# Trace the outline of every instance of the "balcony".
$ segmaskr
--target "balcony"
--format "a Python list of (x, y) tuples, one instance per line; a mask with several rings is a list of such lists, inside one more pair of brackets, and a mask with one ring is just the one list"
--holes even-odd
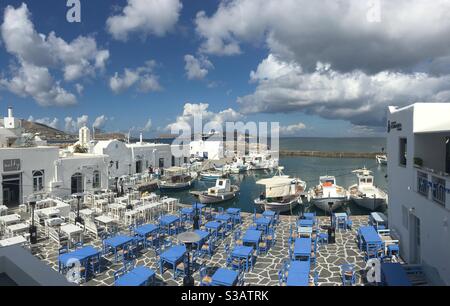
[(416, 182), (417, 182), (415, 190), (416, 192), (432, 201), (437, 204), (441, 206), (450, 210), (450, 176), (446, 174), (442, 173), (437, 173), (433, 169), (423, 168), (417, 168), (416, 173)]

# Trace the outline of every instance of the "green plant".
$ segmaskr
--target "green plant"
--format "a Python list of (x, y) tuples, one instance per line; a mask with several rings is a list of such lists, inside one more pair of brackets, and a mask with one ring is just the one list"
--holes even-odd
[(84, 147), (79, 144), (78, 144), (74, 146), (74, 153), (87, 153), (87, 148)]

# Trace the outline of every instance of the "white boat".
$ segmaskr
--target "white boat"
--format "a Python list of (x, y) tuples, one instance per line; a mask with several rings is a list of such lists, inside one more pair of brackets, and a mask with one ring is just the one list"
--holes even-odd
[(188, 169), (180, 167), (172, 167), (165, 170), (165, 176), (158, 181), (158, 186), (161, 191), (176, 191), (183, 190), (191, 188), (194, 184), (196, 177), (195, 173), (188, 173)]
[(383, 165), (387, 165), (387, 155), (376, 155), (375, 157), (378, 164)]
[(301, 197), (304, 193), (306, 188), (306, 182), (303, 181), (297, 178), (292, 178), (287, 175), (284, 175), (282, 171), (284, 167), (278, 167), (277, 173), (271, 178), (258, 180), (256, 183), (261, 185), (265, 185), (265, 190), (261, 196), (253, 201), (255, 204), (262, 207), (263, 209), (278, 212), (291, 212), (297, 205), (302, 203)]
[(239, 187), (235, 185), (231, 185), (230, 180), (228, 179), (217, 179), (214, 187), (210, 187), (207, 191), (199, 192), (193, 191), (190, 193), (198, 197), (200, 202), (204, 204), (209, 204), (218, 203), (233, 199), (239, 191)]
[(225, 172), (216, 170), (214, 171), (204, 171), (200, 172), (200, 176), (202, 180), (215, 180), (226, 177), (227, 174)]
[(365, 168), (361, 169), (355, 170), (352, 172), (355, 173), (359, 182), (349, 187), (350, 198), (356, 205), (360, 206), (369, 210), (373, 211), (382, 205), (386, 204), (387, 196), (385, 192), (374, 185), (374, 178), (371, 171)]
[(308, 195), (309, 201), (314, 205), (323, 211), (330, 212), (330, 203), (331, 205), (331, 211), (335, 211), (348, 201), (348, 196), (347, 192), (343, 187), (336, 185), (336, 180), (334, 176), (321, 176), (319, 179), (319, 185), (316, 186), (310, 189)]
[(245, 157), (246, 164), (248, 170), (259, 170), (270, 169), (274, 169), (278, 167), (278, 159), (274, 158), (270, 153), (256, 153)]

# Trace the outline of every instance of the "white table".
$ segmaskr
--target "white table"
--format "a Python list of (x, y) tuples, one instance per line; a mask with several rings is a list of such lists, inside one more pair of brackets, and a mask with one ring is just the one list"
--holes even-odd
[(30, 226), (26, 223), (18, 223), (16, 224), (10, 225), (6, 227), (7, 232), (11, 233), (13, 235), (20, 234), (20, 233), (28, 231)]
[(21, 245), (26, 243), (28, 241), (22, 236), (16, 236), (14, 237), (9, 238), (1, 240), (0, 241), (0, 247), (3, 247), (15, 245)]
[(48, 207), (50, 208), (45, 208), (38, 211), (37, 210), (38, 215), (45, 217), (46, 219), (56, 217), (60, 217), (60, 210), (54, 207)]
[(90, 217), (93, 213), (93, 211), (91, 209), (87, 208), (80, 210), (79, 213), (84, 216), (86, 217)]
[(72, 240), (72, 238), (76, 237), (78, 242), (83, 240), (83, 228), (73, 224), (65, 224), (67, 225), (62, 225), (60, 228), (60, 230), (66, 234), (67, 234), (69, 241), (69, 246), (71, 246)]
[(9, 214), (11, 215), (0, 216), (0, 224), (7, 226), (11, 224), (17, 223), (21, 221), (21, 219), (20, 215), (16, 214)]
[(104, 225), (108, 225), (112, 223), (115, 223), (115, 219), (112, 218), (108, 216), (102, 215), (101, 216), (95, 217), (95, 220), (103, 224)]
[(0, 205), (0, 216), (6, 215), (8, 210), (8, 207), (4, 205)]
[(63, 219), (59, 217), (54, 217), (56, 218), (50, 218), (45, 220), (45, 224), (48, 226), (52, 227), (55, 226), (60, 225), (65, 222), (64, 221)]

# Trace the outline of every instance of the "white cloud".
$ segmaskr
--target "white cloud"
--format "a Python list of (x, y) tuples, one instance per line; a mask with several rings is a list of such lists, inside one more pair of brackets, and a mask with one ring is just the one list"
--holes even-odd
[(205, 57), (203, 56), (198, 57), (200, 58), (196, 58), (192, 55), (188, 54), (184, 56), (185, 65), (185, 69), (187, 76), (188, 80), (199, 79), (203, 79), (208, 73), (208, 69), (214, 68), (211, 62)]
[(194, 116), (202, 116), (203, 125), (210, 123), (214, 125), (222, 125), (226, 122), (234, 122), (239, 120), (245, 117), (240, 113), (236, 111), (231, 108), (226, 109), (216, 113), (208, 110), (210, 104), (204, 103), (185, 103), (182, 115), (178, 116), (175, 122), (169, 124), (166, 128), (168, 130), (179, 130), (189, 126), (193, 127)]
[[(1, 78), (1, 83), (9, 90), (23, 97), (31, 96), (41, 105), (64, 105), (77, 103), (76, 97), (62, 88), (59, 82), (54, 80), (50, 73), (50, 69), (59, 69), (63, 73), (65, 81), (72, 81), (87, 76), (95, 76), (96, 71), (104, 69), (105, 63), (109, 57), (109, 50), (98, 50), (95, 38), (80, 36), (68, 43), (51, 31), (47, 36), (36, 31), (31, 19), (31, 15), (25, 2), (19, 7), (7, 6), (4, 12), (4, 20), (1, 26), (1, 34), (6, 50), (15, 56), (20, 67), (11, 71), (12, 75), (11, 79)], [(32, 84), (37, 80), (39, 85)]]
[(95, 128), (100, 129), (104, 127), (106, 123), (109, 119), (107, 116), (103, 115), (101, 115), (96, 118), (92, 126)]
[(81, 84), (77, 83), (76, 85), (75, 83), (76, 92), (77, 90), (78, 95), (82, 95), (82, 94), (84, 90), (84, 86)]
[(112, 91), (117, 94), (124, 91), (137, 84), (137, 89), (143, 92), (157, 91), (162, 90), (162, 88), (158, 80), (158, 76), (153, 73), (154, 67), (156, 66), (156, 62), (151, 60), (146, 62), (144, 66), (133, 69), (125, 68), (123, 74), (121, 75), (117, 72), (110, 78), (109, 85)]
[(128, 0), (127, 6), (123, 10), (121, 14), (109, 17), (106, 23), (108, 32), (117, 40), (127, 40), (130, 33), (140, 33), (145, 37), (149, 35), (163, 36), (174, 27), (178, 20), (182, 6), (181, 2), (178, 0)]
[(33, 116), (29, 116), (29, 117), (27, 120), (31, 122), (34, 122), (46, 125), (53, 128), (58, 129), (59, 123), (59, 119), (57, 118), (50, 119), (49, 117), (40, 118), (38, 119), (34, 119)]
[(304, 130), (305, 128), (306, 130), (306, 126), (305, 124), (300, 122), (300, 123), (284, 126), (280, 126), (279, 129), (279, 133), (282, 135), (290, 136), (291, 135), (297, 135), (299, 132)]
[(146, 123), (144, 127), (143, 126), (142, 131), (147, 132), (149, 132), (151, 130), (152, 126), (152, 122), (151, 118), (149, 118)]
[(341, 1), (327, 0), (321, 1), (299, 0), (223, 0), (216, 11), (208, 17), (205, 12), (198, 12), (195, 20), (197, 32), (203, 40), (200, 51), (208, 54), (231, 55), (241, 53), (241, 44), (247, 43), (267, 46), (271, 52), (287, 62), (294, 60), (306, 70), (313, 71), (317, 62), (329, 63), (338, 71), (347, 72), (357, 69), (373, 74), (388, 69), (408, 69), (417, 64), (435, 59), (444, 58), (450, 55), (450, 40), (445, 39), (450, 31), (450, 1), (446, 0), (425, 1), (421, 0), (380, 0), (380, 22), (370, 22), (368, 15), (370, 11), (370, 1)]
[(254, 93), (238, 98), (243, 113), (255, 113), (262, 112), (267, 113), (300, 111), (310, 114), (315, 114), (327, 119), (340, 119), (347, 120), (356, 125), (373, 126), (383, 125), (385, 120), (385, 113), (388, 105), (406, 105), (418, 101), (426, 101), (445, 102), (450, 100), (450, 75), (435, 76), (424, 73), (407, 73), (384, 71), (373, 75), (369, 75), (359, 70), (345, 73), (336, 72), (329, 64), (317, 63), (315, 72), (304, 72), (299, 68), (283, 61), (274, 56), (268, 56), (258, 67), (257, 72), (251, 72), (251, 80), (258, 83)]
[(65, 125), (64, 127), (65, 131), (72, 133), (76, 132), (78, 129), (84, 126), (88, 126), (88, 122), (89, 118), (88, 115), (83, 115), (79, 117), (78, 117), (75, 119), (69, 116), (64, 118)]

